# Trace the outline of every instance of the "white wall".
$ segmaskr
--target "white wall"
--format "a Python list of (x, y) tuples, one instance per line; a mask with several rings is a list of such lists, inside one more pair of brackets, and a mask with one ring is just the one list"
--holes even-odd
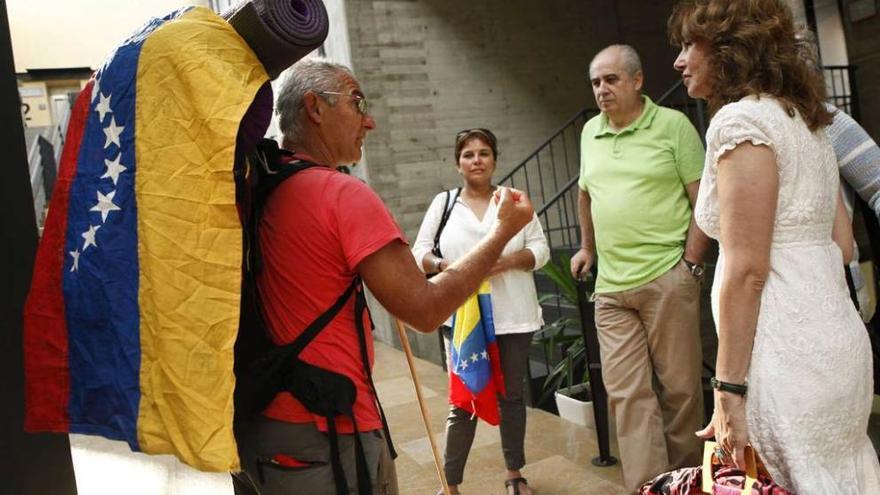
[(209, 6), (209, 0), (6, 0), (15, 61), (16, 72), (22, 73), (30, 69), (41, 69), (87, 67), (97, 69), (111, 50), (151, 17), (160, 16), (185, 5), (196, 5)]
[(328, 36), (324, 44), (325, 56), (333, 61), (347, 66), (352, 68), (351, 48), (349, 38), (349, 31), (345, 8), (345, 0), (323, 0), (328, 13), (330, 25)]

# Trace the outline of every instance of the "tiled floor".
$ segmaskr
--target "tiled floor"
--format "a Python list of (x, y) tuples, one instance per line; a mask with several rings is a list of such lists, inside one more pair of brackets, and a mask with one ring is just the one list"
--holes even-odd
[[(594, 467), (590, 460), (599, 454), (594, 431), (569, 423), (541, 410), (528, 408), (526, 443), (527, 464), (523, 472), (534, 492), (541, 495), (625, 495), (619, 465), (605, 468)], [(377, 390), (388, 418), (393, 438), (399, 454), (396, 464), (401, 495), (435, 495), (440, 485), (404, 353), (377, 342), (374, 374)], [(504, 465), (497, 428), (480, 422), (465, 472), (465, 480), (460, 489), (464, 495), (504, 495)], [(422, 387), (422, 392), (429, 409), (430, 422), (441, 453), (445, 442), (444, 426), (447, 409), (447, 376), (440, 367), (428, 362), (416, 359), (416, 367)], [(616, 455), (615, 447), (612, 443), (612, 454)]]
[[(202, 473), (189, 468), (170, 456), (151, 456), (130, 452), (126, 444), (95, 437), (71, 435), (72, 455), (76, 472), (78, 492), (92, 495), (116, 494), (124, 491), (128, 495), (223, 495), (232, 493), (230, 478), (226, 473)], [(522, 471), (537, 495), (627, 495), (621, 483), (620, 465), (604, 468), (594, 467), (590, 462), (598, 453), (594, 431), (562, 420), (556, 416), (537, 409), (528, 409), (526, 452), (528, 463)], [(374, 375), (378, 392), (388, 417), (392, 433), (399, 455), (396, 464), (401, 495), (434, 495), (440, 486), (404, 353), (377, 342)], [(504, 495), (504, 467), (497, 428), (480, 422), (461, 488), (465, 495)], [(445, 416), (447, 412), (447, 376), (439, 366), (416, 358), (416, 364), (435, 437), (442, 455)], [(875, 413), (871, 418), (869, 432), (876, 445), (880, 444), (880, 399), (875, 398)], [(613, 439), (612, 454), (617, 455)]]

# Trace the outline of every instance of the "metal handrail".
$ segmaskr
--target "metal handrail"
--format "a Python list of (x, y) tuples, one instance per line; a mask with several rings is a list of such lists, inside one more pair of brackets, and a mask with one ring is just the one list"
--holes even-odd
[(680, 79), (675, 83), (665, 92), (657, 99), (656, 104), (660, 104), (672, 96), (673, 93), (680, 88), (683, 84), (683, 80)]
[(540, 152), (547, 148), (553, 140), (564, 132), (569, 127), (580, 118), (585, 117), (590, 111), (598, 112), (598, 109), (586, 107), (582, 109), (569, 119), (553, 133), (550, 136), (545, 142), (537, 147), (534, 152), (533, 152), (524, 159), (515, 167), (496, 182), (499, 184), (503, 183), (509, 179), (518, 171), (524, 168), (530, 160), (538, 156)]
[(536, 215), (540, 217), (563, 196), (568, 193), (571, 188), (578, 182), (580, 176), (574, 176), (565, 184), (560, 189), (557, 193), (548, 200), (536, 211)]

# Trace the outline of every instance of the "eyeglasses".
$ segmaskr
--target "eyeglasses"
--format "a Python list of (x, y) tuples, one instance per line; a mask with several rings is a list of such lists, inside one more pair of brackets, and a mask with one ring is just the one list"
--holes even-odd
[(362, 115), (366, 116), (368, 112), (368, 104), (365, 96), (360, 94), (354, 94), (344, 93), (332, 91), (318, 91), (317, 94), (322, 95), (347, 96), (353, 98), (354, 101), (358, 110)]

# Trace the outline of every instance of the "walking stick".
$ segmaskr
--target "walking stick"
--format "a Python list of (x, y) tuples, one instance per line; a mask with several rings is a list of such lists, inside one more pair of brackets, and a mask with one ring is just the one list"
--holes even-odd
[(395, 319), (395, 322), (400, 340), (407, 359), (419, 405), (423, 422), (431, 448), (437, 473), (441, 483), (444, 495), (450, 495), (450, 491), (440, 459), (439, 453), (430, 423), (428, 410), (422, 396), (420, 383), (415, 366), (414, 359), (404, 327), (399, 319)]

